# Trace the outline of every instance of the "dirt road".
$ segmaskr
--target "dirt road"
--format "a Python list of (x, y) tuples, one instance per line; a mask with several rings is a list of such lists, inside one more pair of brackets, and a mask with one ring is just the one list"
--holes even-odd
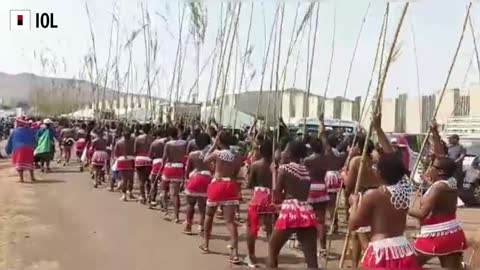
[[(226, 260), (228, 235), (221, 220), (216, 220), (211, 248), (213, 254), (203, 255), (199, 252), (198, 245), (202, 242), (198, 236), (188, 236), (181, 234), (183, 226), (164, 220), (162, 211), (150, 210), (136, 202), (121, 202), (119, 193), (108, 192), (105, 188), (94, 189), (86, 173), (79, 173), (75, 167), (55, 168), (53, 173), (39, 176), (42, 180), (35, 183), (18, 184), (14, 173), (2, 160), (0, 168), (0, 269), (82, 269), (152, 269), (160, 267), (183, 269), (203, 269), (228, 267)], [(302, 257), (299, 251), (284, 247), (280, 261), (282, 267), (304, 267)], [(459, 215), (464, 221), (467, 230), (472, 231), (479, 226), (480, 214), (478, 210), (463, 209)], [(265, 238), (257, 242), (257, 254), (263, 263), (267, 254)], [(332, 254), (337, 257), (344, 238), (340, 234), (334, 242)], [(243, 256), (246, 250), (246, 245), (244, 239), (245, 229), (242, 225), (239, 229), (241, 235), (240, 250)], [(337, 265), (336, 261), (331, 263), (330, 268)], [(186, 217), (182, 211), (181, 219)], [(241, 214), (245, 217), (244, 207)]]
[[(0, 191), (1, 189), (2, 207), (6, 206), (8, 210), (2, 216), (2, 222), (0, 254), (4, 259), (0, 261), (0, 266), (11, 269), (150, 269), (161, 266), (183, 269), (204, 269), (229, 265), (226, 261), (228, 235), (221, 221), (216, 219), (211, 247), (212, 254), (202, 255), (197, 247), (201, 242), (199, 236), (188, 236), (181, 234), (183, 226), (164, 220), (163, 213), (157, 210), (150, 210), (136, 202), (123, 202), (118, 200), (121, 194), (109, 192), (104, 188), (94, 189), (86, 173), (79, 173), (76, 168), (55, 168), (53, 173), (39, 176), (42, 180), (35, 183), (18, 184), (12, 170), (2, 170)], [(302, 266), (303, 260), (295, 250), (287, 253), (281, 258), (285, 266)], [(265, 240), (260, 240), (257, 246), (259, 257), (266, 257)], [(242, 253), (245, 254), (245, 241), (240, 242)], [(246, 229), (240, 227), (241, 239)]]

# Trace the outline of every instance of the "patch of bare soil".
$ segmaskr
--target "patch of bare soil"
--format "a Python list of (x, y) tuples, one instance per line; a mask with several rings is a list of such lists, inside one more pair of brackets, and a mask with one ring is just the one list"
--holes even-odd
[(34, 229), (32, 220), (28, 213), (32, 211), (33, 205), (33, 192), (31, 188), (28, 184), (22, 184), (18, 182), (18, 178), (16, 172), (9, 166), (8, 161), (0, 161), (0, 269), (54, 269), (56, 268), (46, 267), (44, 262), (40, 268), (33, 266), (23, 266), (20, 257), (15, 255), (12, 250), (16, 243), (25, 238), (29, 238), (30, 232)]

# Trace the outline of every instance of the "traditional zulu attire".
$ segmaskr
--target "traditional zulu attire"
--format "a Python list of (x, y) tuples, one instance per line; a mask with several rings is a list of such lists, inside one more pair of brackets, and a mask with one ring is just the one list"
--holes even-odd
[[(362, 267), (367, 268), (385, 268), (383, 269), (394, 268), (396, 269), (400, 268), (404, 269), (417, 267), (416, 257), (414, 248), (409, 242), (406, 237), (402, 235), (402, 236), (393, 237), (370, 242), (364, 254), (362, 262)], [(397, 210), (404, 209), (404, 210), (408, 209), (412, 192), (412, 187), (405, 181), (403, 180), (395, 185), (383, 187), (391, 194), (391, 202)]]
[[(460, 224), (456, 219), (455, 213), (451, 215), (441, 216), (430, 216), (421, 221), (421, 230), (420, 234), (415, 242), (415, 249), (419, 252), (427, 255), (436, 256), (440, 256), (463, 252), (467, 247), (467, 241), (463, 230)], [(450, 178), (452, 179), (437, 181), (427, 190), (426, 195), (428, 194), (433, 186), (443, 183), (447, 184), (450, 189), (457, 190), (457, 184), (455, 178)]]
[[(297, 228), (303, 228), (316, 227), (317, 221), (315, 214), (310, 204), (306, 201), (301, 201), (297, 199), (287, 199), (282, 202), (280, 211), (279, 216), (275, 224), (275, 230), (283, 230)], [(279, 166), (279, 171), (288, 174), (295, 177), (299, 181), (310, 181), (309, 173), (305, 166), (295, 163), (290, 163)]]
[(315, 204), (328, 202), (330, 198), (327, 192), (327, 188), (324, 180), (312, 180), (311, 183), (310, 190), (307, 201), (311, 204)]
[[(169, 182), (182, 182), (184, 181), (185, 169), (185, 164), (184, 159), (180, 162), (167, 162), (164, 167), (162, 175), (162, 181)], [(169, 145), (174, 146), (185, 146), (187, 141), (183, 140), (172, 140), (168, 142), (167, 142), (165, 146)]]
[[(207, 197), (207, 193), (208, 187), (212, 180), (212, 175), (209, 170), (199, 171), (195, 170), (190, 173), (188, 182), (185, 189), (185, 193), (189, 196), (198, 197)], [(207, 146), (204, 150), (200, 150), (196, 151), (199, 155), (199, 159), (203, 159), (210, 146)]]
[(86, 139), (84, 138), (80, 138), (75, 142), (75, 146), (77, 157), (80, 158), (81, 158), (83, 152), (87, 144)]
[[(211, 183), (208, 187), (207, 192), (207, 205), (210, 206), (237, 205), (239, 205), (240, 199), (240, 188), (237, 182), (227, 176), (222, 178), (214, 178)], [(235, 154), (232, 153), (231, 150), (222, 150), (215, 152), (218, 158), (224, 161), (229, 162), (233, 162), (235, 159)]]
[(250, 225), (249, 230), (250, 235), (256, 237), (258, 236), (258, 232), (260, 228), (260, 214), (268, 214), (275, 213), (275, 209), (272, 205), (272, 193), (270, 188), (258, 186), (254, 188), (252, 197), (250, 203), (248, 207), (248, 217)]
[(335, 193), (339, 192), (342, 186), (343, 180), (341, 175), (339, 171), (327, 171), (326, 175), (325, 176), (325, 182), (328, 194), (329, 193)]
[(152, 165), (152, 159), (150, 158), (148, 153), (139, 153), (135, 158), (135, 167), (151, 167)]
[(155, 158), (154, 160), (153, 158), (152, 165), (151, 176), (157, 177), (157, 176), (161, 174), (161, 171), (163, 166), (163, 162), (162, 158)]
[[(158, 177), (162, 173), (161, 171), (163, 167), (163, 159), (161, 158), (156, 158), (152, 160), (152, 169), (150, 175), (153, 177)], [(161, 141), (164, 142), (165, 140), (165, 138), (162, 138)]]
[(116, 167), (117, 171), (132, 171), (134, 170), (135, 162), (135, 157), (133, 156), (121, 156), (117, 158), (116, 163)]
[(105, 150), (95, 150), (92, 156), (92, 159), (91, 164), (94, 166), (100, 166), (105, 167), (107, 163), (109, 160), (109, 155), (107, 151)]

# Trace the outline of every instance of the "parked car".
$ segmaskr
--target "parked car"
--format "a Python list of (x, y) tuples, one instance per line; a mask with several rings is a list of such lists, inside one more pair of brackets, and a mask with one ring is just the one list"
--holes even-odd
[(465, 147), (467, 154), (463, 162), (463, 169), (464, 173), (463, 188), (460, 193), (460, 196), (467, 206), (480, 205), (480, 139), (470, 139), (466, 140), (461, 140), (462, 145)]

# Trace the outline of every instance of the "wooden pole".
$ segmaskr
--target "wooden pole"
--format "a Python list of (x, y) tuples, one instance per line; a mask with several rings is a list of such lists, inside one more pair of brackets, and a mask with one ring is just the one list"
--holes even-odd
[[(377, 65), (378, 59), (383, 56), (379, 55), (382, 39), (385, 38), (384, 34), (384, 30), (387, 26), (386, 22), (389, 10), (389, 3), (387, 3), (387, 7), (385, 11), (384, 19), (381, 27), (377, 44), (374, 62), (371, 73), (369, 83), (367, 88), (367, 92), (366, 97), (363, 103), (361, 113), (360, 115), (362, 116), (366, 105), (366, 101), (368, 98), (374, 76), (374, 72)], [(329, 237), (327, 247), (324, 267), (327, 268), (329, 260), (329, 254), (331, 247), (332, 239), (333, 238)], [(338, 192), (337, 196), (334, 210), (333, 217), (336, 217), (338, 210), (340, 202), (341, 192)], [(329, 232), (330, 237), (333, 234), (334, 226), (333, 220), (330, 225)], [(354, 145), (356, 140), (356, 135), (353, 140), (352, 145)], [(348, 164), (350, 160), (349, 158), (345, 163)], [(343, 181), (342, 186), (339, 190), (343, 190)], [(324, 99), (326, 96), (324, 94)], [(362, 122), (360, 119), (360, 123)]]
[(279, 71), (281, 51), (282, 32), (284, 19), (285, 9), (285, 5), (283, 2), (282, 6), (282, 10), (280, 26), (279, 33), (278, 45), (277, 60), (276, 66), (275, 85), (274, 106), (273, 121), (274, 125), (273, 126), (274, 130), (272, 136), (273, 134), (272, 143), (272, 153), (275, 153), (276, 145), (276, 141), (279, 140), (280, 133), (279, 130), (279, 120), (277, 114), (278, 107), (279, 79)]
[(227, 50), (229, 38), (234, 19), (231, 15), (230, 23), (228, 27), (228, 33), (226, 30), (227, 28), (229, 15), (228, 12), (228, 7), (225, 16), (225, 20), (224, 29), (222, 33), (221, 46), (221, 52), (220, 57), (217, 68), (217, 75), (215, 89), (212, 103), (214, 104), (211, 111), (210, 112), (210, 118), (214, 117), (215, 115), (216, 103), (218, 88), (220, 85), (221, 77), (223, 73), (223, 68), (224, 58)]
[[(247, 39), (243, 56), (242, 68), (241, 73), (239, 87), (238, 91), (239, 97), (242, 89), (244, 79), (246, 63), (251, 53), (250, 48), (250, 40), (252, 24), (253, 20), (254, 2), (252, 2), (251, 8), (250, 17), (247, 35)], [(238, 115), (238, 109), (239, 109), (235, 101), (234, 107), (235, 111), (235, 115), (234, 119), (233, 128), (236, 128), (236, 124)]]
[[(266, 49), (264, 54), (262, 72), (260, 85), (260, 89), (259, 98), (257, 102), (256, 114), (256, 118), (257, 120), (259, 116), (260, 106), (262, 102), (263, 86), (264, 84), (265, 74), (270, 48), (273, 35), (277, 24), (278, 16), (280, 8), (280, 5), (278, 5), (276, 11), (273, 24), (272, 25), (269, 39), (267, 48)], [(265, 19), (265, 15), (264, 13), (264, 17)]]
[[(336, 32), (336, 17), (337, 9), (335, 4), (334, 8), (333, 21), (333, 31), (332, 35), (331, 52), (328, 71), (326, 81), (323, 97), (321, 111), (322, 118), (324, 118), (326, 100), (327, 96), (327, 91), (328, 93), (330, 79), (333, 65), (334, 54), (335, 50)], [(321, 119), (322, 121), (325, 119)], [(328, 262), (328, 257), (327, 260)]]
[(225, 92), (226, 90), (229, 71), (231, 61), (231, 57), (233, 49), (233, 46), (238, 27), (238, 24), (240, 16), (242, 4), (240, 3), (239, 3), (234, 29), (231, 42), (230, 44), (230, 48), (229, 55), (227, 60), (227, 64), (223, 86), (219, 114), (219, 124), (223, 125), (222, 124), (223, 114), (223, 109), (225, 96)]
[(270, 124), (270, 110), (272, 99), (270, 96), (272, 92), (272, 89), (274, 85), (274, 78), (275, 64), (277, 48), (278, 28), (278, 24), (275, 24), (275, 31), (274, 35), (272, 59), (271, 66), (270, 81), (269, 88), (269, 92), (267, 100), (267, 105), (265, 113), (265, 123), (269, 128)]
[(297, 8), (295, 14), (294, 21), (292, 29), (291, 36), (288, 48), (287, 56), (286, 57), (285, 64), (283, 69), (282, 74), (278, 79), (283, 81), (282, 84), (280, 96), (281, 96), (279, 113), (277, 117), (279, 118), (282, 114), (283, 110), (283, 100), (285, 89), (286, 79), (286, 75), (290, 58), (291, 54), (293, 53), (293, 49), (297, 40), (298, 36), (295, 35), (296, 25), (297, 27), (297, 21), (300, 4), (300, 1), (297, 5)]
[[(467, 25), (470, 12), (472, 5), (471, 1), (467, 9), (460, 38), (451, 64), (447, 74), (447, 76), (436, 107), (432, 116), (433, 121), (438, 113), (438, 112), (445, 93), (447, 89), (450, 78), (457, 59), (458, 54), (462, 44)], [(430, 129), (428, 129), (426, 135), (424, 139), (416, 161), (413, 169), (409, 178), (413, 179), (415, 175), (416, 171), (421, 160), (422, 155), (425, 150), (430, 134)]]
[(309, 98), (311, 90), (311, 86), (312, 74), (313, 67), (315, 55), (315, 50), (317, 37), (319, 17), (319, 13), (320, 3), (317, 3), (316, 12), (316, 16), (315, 27), (313, 35), (313, 40), (311, 56), (309, 67), (310, 68), (308, 78), (307, 86), (307, 90), (306, 103), (304, 103), (304, 109), (305, 107), (304, 116), (304, 135), (305, 137), (307, 133), (306, 120), (307, 116), (309, 113)]
[[(476, 64), (477, 62), (477, 67), (480, 77), (480, 58), (477, 44), (476, 39), (474, 25), (473, 20), (470, 14), (469, 13), (468, 19), (473, 41), (475, 54)], [(480, 79), (479, 77), (479, 81), (480, 83)]]
[[(378, 113), (380, 107), (381, 99), (389, 69), (396, 47), (397, 42), (403, 22), (409, 6), (409, 1), (404, 6), (400, 19), (398, 23), (394, 38), (392, 43), (384, 70), (382, 74), (382, 80), (380, 86), (377, 90), (377, 96), (376, 105), (373, 111), (374, 115)], [(354, 194), (357, 194), (361, 185), (360, 184), (362, 179), (361, 177), (365, 168), (366, 162), (368, 142), (371, 136), (372, 130), (372, 121), (370, 127), (367, 132), (364, 146), (363, 147), (362, 155), (359, 169), (356, 181)], [(347, 232), (344, 243), (340, 260), (339, 267), (343, 268), (345, 260), (345, 257), (351, 232), (348, 229)]]
[[(205, 112), (204, 117), (206, 125), (208, 125), (210, 119), (207, 118), (207, 115), (210, 115), (210, 118), (213, 110), (213, 102), (211, 102), (210, 107), (210, 112), (207, 112), (207, 104), (210, 99), (210, 97), (212, 85), (214, 75), (216, 59), (218, 54), (216, 49), (215, 51), (214, 56), (211, 66), (209, 82), (207, 88), (207, 94), (205, 102)], [(217, 33), (216, 43), (217, 49), (220, 44), (220, 55), (222, 52), (222, 48), (223, 42), (222, 33), (223, 25), (222, 27), (223, 17), (223, 2), (221, 3), (220, 18), (220, 22)]]

